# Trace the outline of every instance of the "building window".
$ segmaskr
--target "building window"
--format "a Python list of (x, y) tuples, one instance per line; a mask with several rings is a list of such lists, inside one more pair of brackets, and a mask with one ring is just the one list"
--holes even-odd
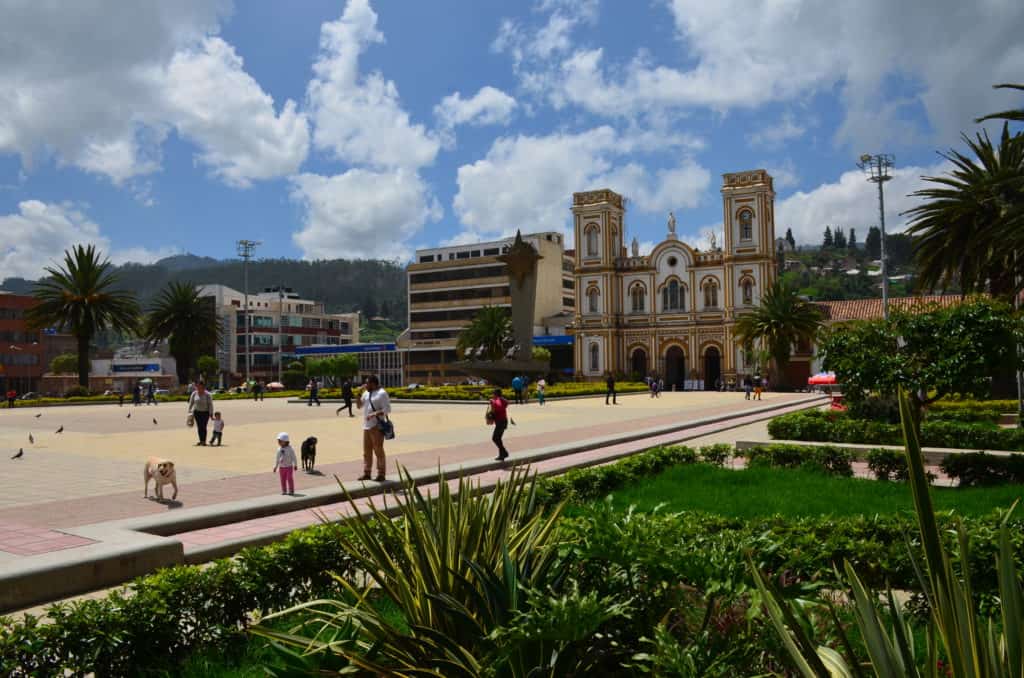
[(685, 310), (685, 289), (678, 281), (673, 279), (666, 286), (662, 288), (662, 311), (678, 311)]
[(600, 294), (598, 288), (592, 287), (587, 291), (588, 309), (588, 313), (600, 313), (599, 304), (599, 298)]
[(600, 370), (599, 353), (599, 347), (597, 343), (592, 343), (589, 348), (590, 356), (590, 372), (597, 372)]
[(753, 281), (749, 279), (744, 279), (741, 284), (742, 294), (742, 303), (745, 305), (753, 305)]
[(645, 311), (645, 305), (646, 290), (642, 284), (636, 283), (631, 289), (631, 297), (632, 313), (641, 313)]
[(707, 282), (704, 287), (704, 306), (707, 308), (718, 308), (718, 286), (716, 282), (712, 280)]
[(752, 211), (746, 209), (741, 211), (739, 215), (740, 231), (740, 240), (752, 240), (752, 221), (753, 215)]
[(586, 234), (586, 256), (591, 257), (595, 257), (599, 256), (599, 227), (595, 224), (591, 224), (586, 227), (585, 236)]

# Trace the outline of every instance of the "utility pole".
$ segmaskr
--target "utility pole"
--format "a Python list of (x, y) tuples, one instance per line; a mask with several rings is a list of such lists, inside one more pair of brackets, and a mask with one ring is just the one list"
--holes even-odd
[(894, 156), (890, 154), (863, 154), (857, 164), (860, 169), (865, 172), (867, 180), (878, 185), (878, 191), (880, 231), (883, 314), (887, 321), (889, 316), (888, 301), (888, 277), (883, 184), (891, 179), (890, 171), (894, 164)]
[(248, 304), (248, 267), (249, 259), (252, 258), (254, 249), (262, 243), (258, 241), (244, 240), (239, 240), (237, 243), (237, 252), (243, 261), (243, 279), (244, 313), (245, 324), (244, 339), (245, 380), (247, 388), (250, 381), (251, 374), (250, 329), (250, 310)]

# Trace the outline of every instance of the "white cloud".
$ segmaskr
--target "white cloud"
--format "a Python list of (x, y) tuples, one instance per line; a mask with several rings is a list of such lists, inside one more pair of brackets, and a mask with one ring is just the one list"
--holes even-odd
[(747, 141), (751, 146), (768, 149), (776, 149), (781, 147), (788, 141), (802, 137), (807, 129), (806, 125), (797, 122), (793, 114), (788, 112), (776, 123), (767, 125), (747, 135)]
[(778, 191), (797, 186), (800, 182), (800, 177), (797, 169), (791, 158), (786, 158), (780, 163), (763, 161), (757, 166), (764, 167), (772, 177), (774, 188)]
[(359, 77), (359, 57), (371, 44), (384, 42), (384, 36), (377, 28), (377, 16), (366, 0), (349, 0), (340, 19), (321, 25), (320, 53), (313, 67), (315, 76), (308, 86), (307, 95), (310, 112), (315, 125), (313, 140), (318, 149), (330, 151), (337, 160), (352, 164), (363, 164), (378, 168), (398, 168), (417, 169), (433, 162), (440, 148), (440, 140), (422, 125), (412, 123), (408, 113), (402, 109), (396, 85), (378, 72)]
[(64, 251), (78, 244), (93, 244), (115, 264), (127, 262), (149, 263), (174, 253), (174, 248), (162, 248), (155, 251), (140, 247), (112, 250), (109, 238), (103, 235), (99, 226), (72, 203), (47, 203), (36, 200), (26, 200), (19, 203), (18, 212), (0, 216), (0, 232), (4, 233), (4, 243), (0, 248), (0, 267), (3, 277), (19, 277), (35, 279), (43, 275), (45, 267), (61, 264)]
[(491, 46), (492, 50), (499, 53), (504, 52), (511, 54), (516, 69), (526, 61), (543, 60), (568, 51), (572, 46), (570, 35), (573, 29), (582, 24), (594, 24), (598, 15), (598, 0), (543, 0), (536, 8), (539, 13), (547, 14), (547, 22), (539, 27), (528, 29), (519, 22), (504, 18), (499, 27), (499, 32)]
[(105, 3), (0, 2), (0, 64), (0, 153), (18, 153), (27, 169), (39, 158), (52, 155), (60, 165), (71, 165), (108, 178), (116, 184), (161, 169), (161, 145), (172, 129), (199, 146), (199, 160), (230, 184), (245, 186), (249, 181), (294, 172), (304, 158), (308, 144), (304, 118), (295, 112), (295, 103), (286, 102), (277, 116), (272, 100), (242, 68), (242, 63), (229, 44), (213, 36), (232, 5), (229, 0), (184, 0), (168, 3), (152, 0), (140, 0), (131, 4), (131, 11), (112, 11)]
[(307, 259), (332, 258), (407, 258), (411, 250), (406, 244), (426, 222), (439, 220), (442, 209), (417, 173), (400, 168), (392, 171), (376, 171), (356, 168), (331, 177), (305, 173), (292, 178), (292, 199), (302, 208), (304, 227), (293, 235), (293, 240)]
[[(861, 241), (866, 235), (868, 227), (878, 224), (877, 185), (868, 182), (858, 169), (843, 173), (836, 182), (823, 184), (808, 192), (799, 191), (777, 203), (775, 213), (776, 235), (781, 236), (790, 227), (797, 242), (803, 244), (820, 244), (826, 226), (839, 226), (845, 229), (855, 228)], [(929, 167), (908, 167), (895, 170), (891, 181), (885, 183), (886, 232), (902, 232), (906, 226), (906, 218), (900, 214), (918, 204), (918, 199), (910, 197), (911, 193), (926, 186), (921, 176), (937, 176), (950, 169), (946, 163)]]
[[(846, 116), (836, 137), (841, 142), (870, 148), (883, 143), (904, 143), (935, 131), (943, 139), (954, 139), (960, 130), (973, 126), (973, 117), (1005, 107), (1006, 95), (992, 90), (990, 84), (1016, 80), (1024, 67), (1024, 47), (1017, 37), (1024, 19), (1024, 4), (1010, 0), (983, 0), (969, 4), (954, 0), (913, 0), (894, 4), (885, 0), (868, 0), (854, 4), (816, 0), (752, 3), (742, 0), (668, 0), (668, 10), (674, 20), (680, 55), (657, 64), (643, 49), (626, 62), (609, 62), (603, 49), (572, 46), (572, 37), (559, 32), (558, 48), (546, 58), (533, 46), (537, 34), (517, 25), (503, 28), (496, 46), (520, 58), (515, 64), (523, 90), (545, 95), (556, 108), (573, 105), (602, 116), (632, 118), (696, 107), (725, 111), (735, 108), (755, 109), (769, 102), (791, 101), (820, 92), (838, 91)], [(804, 121), (783, 125), (754, 136), (753, 141), (771, 143), (794, 138)], [(913, 116), (923, 108), (930, 129), (922, 129)], [(892, 95), (894, 81), (910, 94), (896, 99)]]
[[(607, 125), (577, 133), (557, 133), (546, 136), (501, 137), (495, 141), (483, 159), (460, 167), (457, 175), (458, 191), (453, 202), (454, 210), (466, 228), (465, 238), (484, 238), (510, 234), (517, 230), (565, 230), (569, 221), (569, 198), (574, 191), (605, 187), (624, 193), (631, 199), (631, 207), (647, 213), (695, 205), (710, 182), (710, 174), (685, 155), (676, 167), (652, 172), (636, 162), (616, 166), (620, 158), (630, 153), (648, 150), (650, 139), (642, 135), (620, 134)], [(689, 139), (679, 138), (674, 143), (682, 143)]]
[(433, 111), (443, 127), (450, 128), (463, 124), (480, 125), (498, 124), (507, 125), (517, 104), (515, 99), (501, 90), (490, 86), (485, 86), (469, 99), (463, 99), (458, 91), (443, 98)]

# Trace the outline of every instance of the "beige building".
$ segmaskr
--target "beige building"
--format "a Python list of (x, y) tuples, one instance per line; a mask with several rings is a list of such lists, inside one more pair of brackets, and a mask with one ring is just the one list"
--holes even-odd
[[(511, 303), (509, 281), (505, 265), (497, 259), (512, 243), (513, 237), (500, 240), (456, 246), (417, 250), (415, 262), (408, 266), (408, 328), (398, 340), (399, 348), (406, 353), (406, 382), (427, 384), (459, 381), (466, 376), (450, 366), (458, 359), (455, 348), (461, 331), (484, 306), (509, 307)], [(565, 251), (562, 233), (546, 232), (524, 235), (523, 239), (536, 247), (542, 258), (538, 263), (534, 335), (548, 334), (547, 318), (573, 312), (575, 305), (573, 268), (575, 264), (570, 252)]]
[(674, 214), (670, 213), (666, 238), (647, 255), (640, 255), (634, 238), (630, 252), (626, 248), (623, 198), (608, 189), (574, 193), (572, 208), (575, 238), (575, 277), (579, 294), (570, 331), (575, 337), (575, 364), (578, 375), (596, 381), (608, 372), (637, 376), (656, 375), (664, 379), (666, 388), (712, 388), (720, 377), (726, 382), (752, 370), (733, 334), (736, 319), (759, 304), (761, 296), (776, 276), (775, 262), (774, 193), (771, 176), (764, 169), (723, 175), (722, 189), (724, 241), (701, 251), (678, 239)]
[[(359, 341), (359, 313), (328, 314), (323, 303), (302, 298), (288, 287), (281, 290), (267, 289), (248, 295), (250, 338), (249, 347), (252, 378), (272, 381), (278, 379), (278, 361), (288, 362), (297, 358), (296, 348), (301, 346), (353, 344)], [(246, 325), (244, 312), (245, 296), (242, 292), (223, 285), (205, 285), (200, 287), (200, 296), (211, 299), (221, 326), (221, 343), (217, 348), (217, 357), (222, 369), (239, 376), (245, 376)]]

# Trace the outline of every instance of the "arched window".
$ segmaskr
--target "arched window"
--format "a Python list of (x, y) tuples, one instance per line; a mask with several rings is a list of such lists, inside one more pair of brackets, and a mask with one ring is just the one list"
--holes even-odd
[(587, 226), (585, 233), (586, 239), (586, 256), (591, 257), (595, 257), (599, 256), (599, 227), (593, 224)]
[(632, 286), (630, 294), (631, 298), (631, 308), (633, 313), (641, 313), (645, 311), (646, 301), (646, 291), (644, 285), (637, 283)]
[(718, 286), (716, 282), (711, 280), (704, 285), (704, 306), (707, 308), (718, 308)]
[(742, 303), (745, 305), (753, 305), (753, 288), (754, 284), (751, 279), (747, 278), (741, 282), (742, 298)]
[(740, 240), (752, 240), (752, 221), (753, 215), (752, 211), (746, 209), (739, 212), (740, 236)]
[(598, 372), (600, 368), (599, 357), (599, 347), (597, 343), (592, 343), (589, 348), (590, 358), (590, 372)]
[(685, 289), (678, 281), (673, 279), (666, 286), (662, 288), (662, 303), (663, 311), (674, 311), (685, 310)]
[(599, 299), (600, 293), (597, 287), (590, 287), (587, 292), (588, 308), (588, 313), (600, 313), (599, 304)]

